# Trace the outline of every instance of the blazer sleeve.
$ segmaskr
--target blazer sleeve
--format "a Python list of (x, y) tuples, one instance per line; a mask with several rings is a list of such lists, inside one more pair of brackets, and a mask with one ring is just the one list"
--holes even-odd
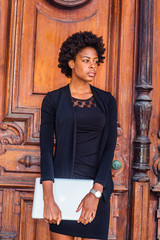
[(108, 134), (107, 139), (100, 163), (96, 177), (94, 182), (100, 183), (101, 184), (105, 187), (107, 183), (107, 179), (110, 171), (111, 170), (111, 166), (114, 155), (114, 151), (116, 146), (117, 136), (117, 106), (115, 98), (110, 94), (109, 100), (108, 103), (109, 124), (108, 129)]
[(40, 136), (40, 150), (41, 154), (40, 163), (41, 174), (41, 178), (40, 182), (42, 183), (44, 181), (49, 180), (54, 181), (54, 176), (53, 157), (54, 135), (55, 123), (55, 106), (53, 96), (49, 92), (44, 98), (42, 103), (41, 112), (41, 117)]

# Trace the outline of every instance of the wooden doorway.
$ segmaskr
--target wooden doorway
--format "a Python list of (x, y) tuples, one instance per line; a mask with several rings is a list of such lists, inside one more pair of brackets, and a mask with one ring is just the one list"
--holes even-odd
[[(0, 239), (49, 240), (48, 226), (41, 220), (36, 221), (31, 218), (32, 204), (35, 177), (40, 175), (39, 131), (40, 123), (40, 108), (42, 100), (47, 92), (59, 88), (70, 81), (62, 75), (57, 67), (58, 61), (57, 59), (59, 48), (66, 37), (77, 31), (91, 30), (99, 36), (103, 36), (106, 48), (105, 63), (101, 66), (93, 84), (97, 87), (109, 91), (116, 97), (118, 106), (118, 140), (114, 157), (112, 173), (114, 177), (115, 188), (111, 198), (111, 210), (109, 239), (117, 239), (121, 240), (130, 239), (131, 229), (131, 182), (133, 159), (133, 142), (136, 130), (135, 126), (134, 111), (136, 76), (137, 66), (136, 62), (138, 49), (137, 45), (138, 39), (138, 12), (139, 8), (138, 1), (126, 0), (105, 0), (73, 1), (74, 6), (68, 5), (70, 1), (63, 1), (63, 6), (53, 5), (54, 1), (40, 0), (0, 0), (0, 7), (1, 11), (0, 20), (1, 34), (0, 38), (1, 44), (0, 93), (0, 196)], [(158, 20), (158, 13), (160, 13), (160, 5), (156, 2), (156, 8), (155, 27)], [(156, 199), (154, 193), (152, 204), (156, 207)], [(154, 84), (159, 75), (154, 72)], [(155, 93), (159, 98), (158, 86), (156, 85)], [(158, 53), (155, 49), (154, 59), (158, 58)], [(160, 113), (156, 109), (154, 118)], [(152, 218), (153, 225), (156, 229), (156, 224)], [(156, 152), (151, 152), (152, 157)], [(154, 43), (158, 45), (158, 39)], [(153, 180), (156, 184), (156, 176)], [(151, 236), (153, 231), (149, 230)]]

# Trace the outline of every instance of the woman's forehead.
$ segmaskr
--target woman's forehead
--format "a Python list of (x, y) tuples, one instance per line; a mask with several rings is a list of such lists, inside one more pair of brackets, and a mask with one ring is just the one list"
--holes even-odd
[(97, 58), (98, 57), (97, 53), (95, 49), (91, 47), (88, 47), (81, 49), (78, 54), (80, 57), (92, 57)]

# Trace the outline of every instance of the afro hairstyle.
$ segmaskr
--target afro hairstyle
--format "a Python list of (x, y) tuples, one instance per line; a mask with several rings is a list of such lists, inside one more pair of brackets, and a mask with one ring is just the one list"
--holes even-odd
[(70, 78), (72, 75), (72, 70), (69, 66), (68, 63), (70, 60), (74, 60), (75, 62), (76, 56), (79, 52), (81, 50), (87, 47), (91, 47), (95, 49), (97, 53), (98, 57), (98, 65), (101, 65), (99, 64), (105, 62), (103, 61), (105, 57), (103, 55), (105, 51), (104, 45), (102, 37), (97, 37), (96, 35), (89, 31), (80, 32), (82, 31), (75, 33), (67, 38), (63, 43), (60, 49), (59, 57), (58, 60), (59, 62), (58, 67), (61, 68), (61, 72), (66, 75), (66, 77)]

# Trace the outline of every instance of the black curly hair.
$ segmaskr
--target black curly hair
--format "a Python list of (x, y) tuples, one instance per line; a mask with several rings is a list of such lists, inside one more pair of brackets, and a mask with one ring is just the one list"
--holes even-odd
[(72, 75), (72, 71), (68, 64), (69, 61), (71, 60), (75, 60), (77, 54), (80, 50), (85, 48), (87, 47), (91, 47), (95, 49), (97, 53), (98, 57), (98, 65), (101, 63), (105, 62), (103, 61), (105, 57), (103, 55), (105, 51), (104, 45), (102, 37), (97, 37), (96, 35), (89, 31), (80, 32), (82, 31), (75, 33), (67, 38), (63, 43), (60, 49), (59, 57), (58, 60), (59, 62), (58, 67), (61, 68), (61, 72), (67, 76), (65, 77), (71, 77)]

